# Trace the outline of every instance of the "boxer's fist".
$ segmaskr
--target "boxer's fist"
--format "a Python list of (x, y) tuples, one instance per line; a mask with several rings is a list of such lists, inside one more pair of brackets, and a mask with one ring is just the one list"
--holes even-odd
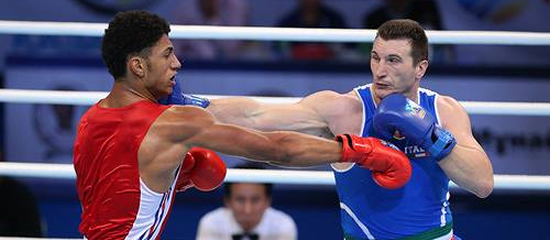
[(400, 94), (392, 94), (384, 98), (377, 107), (376, 112), (373, 118), (373, 126), (377, 134), (386, 140), (391, 139), (397, 130), (403, 136), (412, 144), (421, 146), (425, 150), (438, 161), (447, 156), (452, 150), (456, 144), (456, 141), (452, 134), (437, 124), (434, 116), (414, 102), (408, 99), (404, 96)]
[(412, 169), (409, 160), (404, 153), (392, 147), (378, 139), (372, 137), (362, 138), (358, 136), (347, 134), (337, 135), (335, 140), (341, 142), (343, 146), (342, 161), (345, 162), (354, 162), (365, 168), (370, 169), (373, 173), (373, 180), (379, 185), (385, 188), (392, 189), (396, 189), (405, 185), (411, 177)]
[(210, 191), (215, 189), (222, 184), (226, 174), (226, 166), (219, 156), (214, 152), (207, 149), (195, 147), (188, 152), (182, 164), (181, 171), (176, 184), (176, 191), (183, 191), (191, 187), (194, 187), (201, 191)]

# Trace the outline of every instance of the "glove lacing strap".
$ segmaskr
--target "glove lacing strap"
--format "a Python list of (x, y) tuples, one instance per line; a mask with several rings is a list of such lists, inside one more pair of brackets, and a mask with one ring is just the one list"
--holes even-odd
[(433, 143), (427, 150), (437, 161), (439, 161), (447, 156), (452, 150), (456, 144), (456, 141), (453, 135), (448, 131), (440, 127), (435, 126), (433, 131), (431, 135), (431, 139)]

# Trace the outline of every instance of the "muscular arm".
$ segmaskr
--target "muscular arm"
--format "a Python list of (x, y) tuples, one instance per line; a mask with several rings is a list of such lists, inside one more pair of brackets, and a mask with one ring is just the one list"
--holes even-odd
[(220, 122), (235, 124), (264, 131), (284, 130), (301, 132), (319, 136), (332, 137), (329, 124), (333, 121), (333, 116), (337, 116), (342, 109), (346, 109), (346, 105), (349, 97), (332, 91), (321, 91), (308, 96), (296, 103), (290, 104), (270, 104), (262, 103), (246, 97), (241, 97), (218, 99), (212, 100), (208, 109)]
[(172, 107), (167, 114), (163, 118), (167, 121), (178, 126), (170, 126), (171, 131), (167, 131), (173, 144), (177, 145), (182, 144), (189, 148), (197, 146), (206, 148), (232, 155), (236, 155), (265, 162), (288, 166), (308, 166), (341, 161), (341, 145), (337, 142), (320, 138), (292, 132), (271, 132), (267, 133), (243, 128), (235, 125), (220, 123), (209, 113), (201, 109), (193, 107)]
[(459, 186), (466, 189), (479, 197), (484, 198), (488, 196), (493, 190), (493, 170), (489, 158), (483, 149), (473, 136), (469, 117), (463, 107), (455, 100), (449, 97), (441, 96), (438, 100), (438, 105), (439, 113), (443, 127), (450, 131), (457, 140), (457, 144), (450, 154), (438, 163), (449, 178)]

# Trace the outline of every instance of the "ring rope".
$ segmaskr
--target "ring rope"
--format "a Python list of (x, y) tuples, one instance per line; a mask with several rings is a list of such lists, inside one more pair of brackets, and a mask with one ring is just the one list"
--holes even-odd
[[(56, 104), (81, 105), (92, 105), (99, 100), (107, 96), (109, 92), (89, 91), (70, 91), (48, 90), (31, 90), (9, 89), (0, 89), (0, 102), (25, 103)], [(472, 114), (499, 115), (507, 115), (550, 116), (550, 103), (534, 102), (484, 102), (462, 101), (461, 104), (465, 107), (466, 111)], [(262, 102), (274, 104), (275, 103), (292, 103), (297, 102), (302, 98), (288, 97), (251, 97)], [(197, 96), (213, 99), (232, 96), (210, 95), (199, 95)]]
[[(335, 185), (335, 181), (332, 172), (328, 171), (281, 170), (263, 170), (241, 169), (228, 169), (224, 182), (261, 182), (277, 184), (321, 185)], [(76, 175), (72, 164), (53, 164), (31, 163), (0, 162), (0, 176), (3, 175), (15, 177), (29, 177), (44, 178), (67, 179), (75, 179)], [(550, 190), (550, 176), (507, 175), (494, 175), (495, 182), (494, 189), (503, 190), (521, 190), (544, 191)], [(450, 189), (459, 189), (457, 185), (451, 182)]]
[[(372, 42), (376, 35), (376, 30), (368, 29), (339, 29), (317, 28), (291, 28), (269, 27), (246, 27), (224, 26), (180, 25), (172, 25), (170, 36), (176, 39), (216, 39), (220, 40), (227, 39), (271, 41), (305, 41), (328, 42)], [(427, 30), (426, 33), (431, 44), (481, 44), (504, 45), (550, 45), (550, 33), (530, 32), (486, 31), (455, 31)], [(0, 34), (52, 35), (101, 37), (107, 27), (105, 23), (59, 22), (21, 21), (12, 21), (0, 20)]]

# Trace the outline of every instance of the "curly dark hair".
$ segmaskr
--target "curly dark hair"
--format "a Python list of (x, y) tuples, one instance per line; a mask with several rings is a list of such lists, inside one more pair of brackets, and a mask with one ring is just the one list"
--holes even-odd
[(170, 33), (170, 26), (166, 20), (155, 14), (144, 11), (127, 11), (117, 13), (110, 23), (104, 34), (102, 42), (102, 58), (112, 76), (116, 80), (126, 75), (126, 63), (130, 56), (141, 55), (139, 56), (148, 57), (150, 53), (150, 48), (165, 34)]
[(411, 55), (413, 59), (414, 66), (423, 60), (428, 60), (428, 40), (424, 30), (419, 23), (413, 20), (407, 19), (397, 19), (388, 21), (381, 25), (378, 29), (377, 34), (375, 39), (379, 37), (385, 40), (392, 40), (405, 39), (410, 41), (411, 47)]

